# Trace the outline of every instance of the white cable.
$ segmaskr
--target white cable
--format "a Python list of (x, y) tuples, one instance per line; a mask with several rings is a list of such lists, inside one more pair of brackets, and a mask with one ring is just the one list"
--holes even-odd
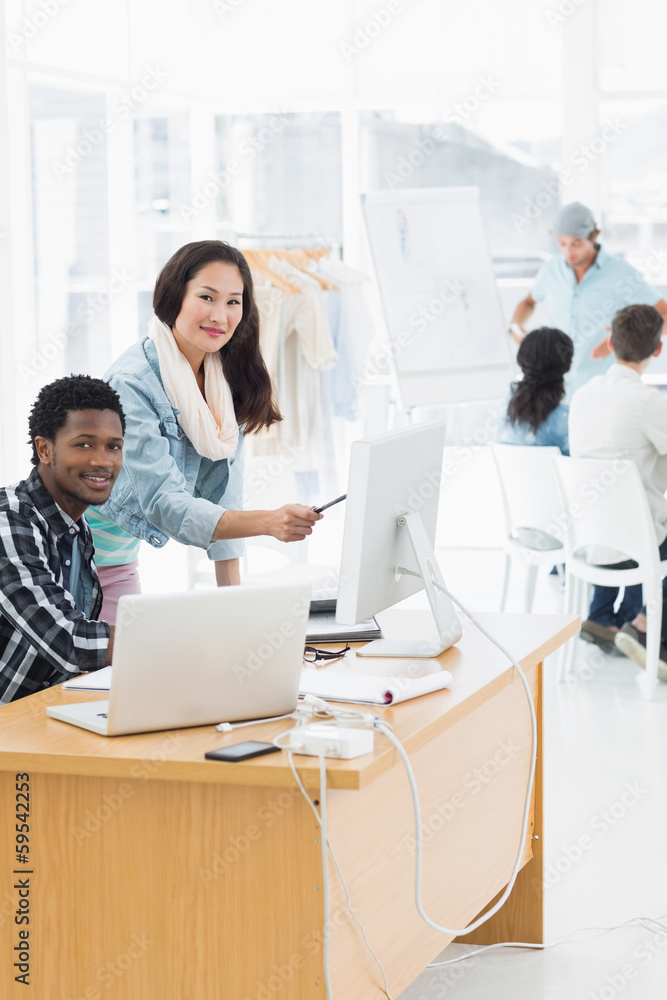
[(237, 728), (255, 725), (297, 717), (296, 713), (292, 712), (274, 717), (249, 720), (232, 723), (230, 722), (223, 722), (215, 726), (216, 730), (223, 732), (230, 732)]
[[(529, 777), (518, 853), (509, 883), (497, 903), (478, 920), (461, 929), (452, 929), (441, 927), (433, 922), (424, 911), (421, 900), (421, 871), (422, 861), (421, 812), (415, 778), (408, 756), (389, 724), (369, 713), (332, 707), (321, 699), (307, 697), (308, 707), (314, 716), (364, 725), (371, 724), (394, 744), (405, 765), (413, 799), (416, 829), (416, 877), (415, 892), (417, 909), (424, 921), (434, 930), (454, 936), (463, 936), (477, 929), (499, 910), (509, 896), (519, 871), (530, 815), (530, 805), (536, 764), (537, 742), (537, 721), (530, 687), (521, 666), (508, 650), (487, 632), (475, 617), (444, 587), (434, 581), (434, 586), (446, 595), (471, 620), (484, 636), (506, 656), (516, 669), (527, 696), (531, 721), (532, 743)], [(348, 888), (328, 837), (326, 825), (326, 771), (324, 757), (320, 754), (320, 793), (323, 811), (321, 816), (311, 800), (295, 768), (292, 751), (280, 742), (280, 738), (291, 733), (293, 729), (280, 734), (274, 740), (275, 745), (287, 750), (290, 766), (300, 789), (315, 815), (321, 829), (325, 902), (325, 912), (328, 917), (329, 893), (327, 862), (327, 850), (331, 856), (344, 890), (349, 911), (360, 930), (383, 975), (385, 994), (391, 1000), (384, 967), (369, 942), (363, 926), (352, 909)], [(667, 927), (659, 921), (667, 919), (667, 915), (658, 918), (636, 917), (613, 927), (594, 927), (577, 929), (549, 944), (522, 942), (501, 942), (479, 948), (453, 959), (438, 963), (431, 963), (427, 968), (438, 968), (458, 963), (497, 948), (506, 947), (546, 950), (555, 947), (576, 934), (595, 931), (608, 932), (637, 922), (654, 933), (667, 936)], [(325, 924), (325, 980), (327, 988), (327, 1000), (331, 1000), (328, 961), (328, 932)], [(304, 717), (300, 717), (295, 728), (307, 722)]]
[[(304, 797), (314, 814), (321, 829), (321, 836), (322, 844), (326, 844), (344, 890), (348, 909), (352, 918), (359, 928), (365, 943), (376, 962), (382, 975), (384, 983), (384, 992), (389, 1000), (394, 1000), (389, 991), (387, 976), (383, 966), (377, 954), (370, 943), (363, 925), (355, 913), (352, 907), (349, 891), (333, 849), (328, 837), (328, 832), (321, 817), (306, 790), (296, 769), (293, 759), (293, 752), (286, 747), (288, 754), (288, 760), (296, 781)], [(325, 935), (327, 935), (327, 929), (329, 913), (328, 902), (325, 909)], [(323, 857), (323, 870), (327, 872), (327, 866)], [(328, 967), (325, 967), (325, 982), (328, 976)], [(322, 803), (322, 785), (321, 783), (320, 799)]]
[(637, 923), (646, 927), (645, 921), (657, 924), (661, 931), (652, 930), (652, 932), (667, 935), (667, 928), (658, 921), (666, 918), (636, 917), (617, 925), (607, 926), (579, 928), (569, 932), (552, 943), (502, 942), (481, 947), (452, 959), (441, 962), (430, 963), (427, 968), (434, 969), (461, 962), (494, 949), (506, 947), (540, 950), (548, 950), (557, 946), (575, 935), (590, 932), (610, 932)]
[(362, 923), (353, 910), (348, 888), (330, 842), (328, 841), (329, 851), (337, 872), (346, 897), (346, 901), (350, 914), (362, 933), (363, 938), (366, 945), (376, 962), (382, 975), (384, 983), (384, 992), (389, 1000), (393, 1000), (389, 990), (388, 980), (383, 966), (378, 956), (369, 941)]
[(375, 723), (375, 728), (385, 734), (395, 746), (401, 756), (407, 773), (414, 805), (416, 837), (415, 865), (416, 869), (415, 888), (415, 899), (418, 912), (427, 925), (438, 932), (453, 936), (464, 936), (474, 931), (490, 919), (503, 906), (510, 894), (520, 869), (530, 816), (530, 805), (536, 764), (537, 746), (537, 722), (530, 687), (522, 669), (513, 655), (488, 633), (475, 618), (445, 587), (433, 580), (433, 585), (448, 596), (479, 629), (510, 661), (516, 669), (526, 692), (531, 719), (532, 743), (529, 774), (518, 850), (513, 870), (509, 882), (501, 896), (491, 909), (470, 924), (463, 928), (448, 928), (437, 924), (426, 914), (421, 900), (422, 852), (421, 812), (415, 777), (407, 754), (401, 743), (379, 718)]

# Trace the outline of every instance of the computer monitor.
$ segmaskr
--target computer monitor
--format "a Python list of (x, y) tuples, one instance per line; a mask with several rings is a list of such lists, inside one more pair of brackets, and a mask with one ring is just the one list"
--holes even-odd
[(338, 623), (352, 625), (371, 617), (421, 590), (426, 589), (438, 633), (438, 640), (386, 639), (376, 640), (356, 651), (362, 655), (393, 656), (436, 656), (461, 638), (462, 630), (452, 602), (435, 585), (445, 585), (435, 557), (434, 548), (445, 436), (444, 422), (417, 425), (397, 432), (389, 432), (370, 439), (354, 441), (352, 445), (336, 618)]

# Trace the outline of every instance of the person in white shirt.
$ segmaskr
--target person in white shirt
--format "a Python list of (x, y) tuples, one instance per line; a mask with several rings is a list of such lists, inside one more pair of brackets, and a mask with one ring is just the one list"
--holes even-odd
[[(660, 355), (663, 318), (653, 306), (638, 304), (621, 309), (613, 318), (610, 345), (617, 360), (604, 375), (596, 376), (574, 393), (570, 409), (569, 424), (570, 453), (575, 457), (634, 459), (645, 488), (654, 523), (661, 559), (667, 558), (667, 400), (659, 390), (643, 383), (641, 377), (652, 357)], [(627, 587), (619, 609), (614, 610), (618, 588), (595, 587), (588, 620), (582, 624), (582, 636), (608, 649), (612, 642), (622, 652), (644, 667), (646, 659), (646, 620), (641, 611), (641, 586)], [(663, 580), (662, 639), (659, 672), (660, 679), (667, 682), (667, 583)], [(637, 565), (631, 562), (612, 565), (619, 568)]]

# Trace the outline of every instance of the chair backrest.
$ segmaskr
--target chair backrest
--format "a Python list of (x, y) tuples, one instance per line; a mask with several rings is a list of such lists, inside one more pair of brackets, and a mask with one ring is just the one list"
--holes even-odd
[(490, 445), (499, 476), (505, 511), (507, 534), (515, 534), (518, 528), (537, 529), (559, 540), (561, 539), (548, 531), (561, 509), (560, 498), (553, 459), (561, 454), (559, 448), (554, 446), (529, 446), (494, 443)]
[(658, 545), (654, 524), (645, 490), (634, 460), (571, 458), (560, 456), (553, 460), (558, 480), (561, 497), (560, 512), (551, 531), (564, 542), (568, 558), (591, 545), (599, 546), (622, 553), (624, 557), (633, 559), (642, 567), (655, 571), (659, 563)]

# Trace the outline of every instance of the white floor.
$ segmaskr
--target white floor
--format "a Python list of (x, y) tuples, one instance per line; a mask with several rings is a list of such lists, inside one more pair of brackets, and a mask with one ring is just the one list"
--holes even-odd
[[(565, 686), (555, 683), (555, 662), (546, 662), (544, 706), (546, 901), (546, 939), (552, 942), (576, 928), (607, 927), (641, 916), (654, 917), (667, 913), (667, 687), (661, 687), (655, 700), (646, 702), (641, 695), (641, 670), (628, 660), (608, 657), (577, 638), (577, 678)], [(667, 929), (662, 936), (649, 927), (634, 925), (620, 930), (581, 934), (547, 952), (498, 949), (446, 969), (427, 969), (399, 1000), (615, 1000), (664, 1000), (667, 996)], [(498, 610), (503, 559), (499, 549), (442, 549), (438, 554), (448, 585), (472, 611)], [(142, 578), (146, 591), (183, 589), (186, 570), (185, 551), (172, 543), (166, 552), (142, 554)], [(540, 574), (534, 608), (535, 612), (560, 612), (562, 598), (556, 578)], [(308, 562), (336, 566), (339, 541), (336, 522), (330, 520), (330, 544), (311, 545)], [(514, 571), (508, 611), (522, 611), (523, 577), (519, 567)], [(472, 949), (451, 945), (443, 959)]]
[[(556, 684), (554, 656), (546, 661), (544, 701), (546, 939), (549, 943), (578, 928), (620, 924), (634, 917), (667, 915), (667, 684), (650, 703), (641, 696), (641, 670), (626, 659), (608, 656), (577, 639), (577, 678), (567, 685)], [(546, 952), (498, 949), (449, 968), (426, 970), (399, 1000), (460, 1000), (610, 1000), (622, 994), (624, 1000), (663, 1000), (667, 995), (667, 918), (664, 935), (639, 925), (605, 933), (585, 933)], [(503, 556), (497, 550), (448, 550), (439, 554), (448, 584), (472, 610), (498, 610)], [(560, 612), (562, 598), (556, 579), (543, 573), (539, 578), (534, 611)], [(522, 611), (521, 570), (516, 569), (509, 611)], [(469, 947), (451, 946), (441, 960), (473, 950)]]

